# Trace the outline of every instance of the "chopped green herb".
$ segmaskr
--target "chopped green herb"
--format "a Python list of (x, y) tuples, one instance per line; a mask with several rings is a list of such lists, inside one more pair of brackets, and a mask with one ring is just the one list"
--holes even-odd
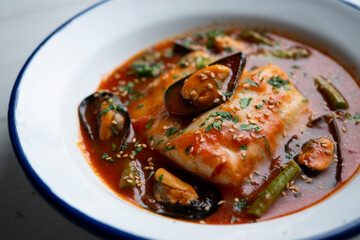
[(248, 201), (246, 198), (241, 198), (240, 201), (234, 203), (233, 207), (234, 211), (240, 212), (243, 208), (247, 207)]
[(147, 181), (154, 175), (155, 171), (151, 171), (148, 177), (145, 181)]
[(215, 112), (209, 115), (211, 117), (221, 116), (222, 118), (222, 119), (226, 120), (230, 120), (234, 117), (231, 113), (223, 111), (219, 111)]
[(198, 126), (201, 127), (205, 125), (207, 123), (205, 122), (202, 123)]
[(306, 99), (303, 99), (302, 102), (308, 102), (308, 101), (307, 97)]
[(108, 127), (114, 134), (118, 135), (119, 134), (117, 130), (112, 126), (108, 126)]
[(247, 150), (248, 148), (246, 144), (245, 144), (241, 146), (240, 150)]
[(112, 144), (112, 151), (114, 151), (118, 148), (117, 147), (113, 142)]
[(159, 182), (161, 182), (163, 180), (164, 174), (163, 174), (159, 176)]
[(156, 147), (161, 144), (164, 140), (159, 140), (154, 147)]
[(141, 104), (140, 104), (138, 105), (133, 107), (133, 109), (136, 109), (141, 108), (145, 105)]
[(155, 119), (153, 118), (152, 118), (148, 120), (145, 126), (147, 128), (148, 128), (152, 127), (153, 124)]
[(245, 82), (253, 86), (258, 87), (259, 87), (259, 84), (255, 82), (249, 78), (247, 78), (246, 77)]
[(251, 180), (246, 180), (246, 182), (245, 180), (246, 184), (251, 184)]
[(186, 156), (190, 155), (189, 154), (189, 152), (192, 146), (192, 144), (188, 146), (185, 150)]
[(288, 153), (284, 156), (288, 159), (291, 159), (292, 158), (292, 154), (290, 153)]
[(360, 114), (356, 113), (357, 114), (354, 114), (353, 118), (356, 119), (360, 119)]
[(290, 67), (294, 69), (298, 69), (302, 68), (302, 66), (296, 65), (291, 65)]
[(238, 123), (239, 121), (239, 116), (236, 115), (234, 119), (232, 120), (234, 123)]
[(232, 217), (230, 222), (231, 224), (237, 221), (239, 219), (237, 217), (233, 216)]
[(175, 149), (175, 145), (174, 145), (171, 147), (166, 146), (164, 150), (164, 152), (169, 151)]
[[(359, 124), (359, 120), (358, 122), (355, 118), (356, 113), (353, 118), (350, 113), (346, 112), (345, 115), (346, 118), (352, 121), (356, 124)], [(356, 116), (356, 117), (360, 117), (360, 116)]]
[(222, 88), (221, 84), (216, 81), (215, 81), (217, 88), (220, 89)]
[(247, 107), (250, 103), (252, 99), (253, 98), (241, 98), (240, 104), (242, 108), (243, 108)]
[(281, 86), (284, 86), (285, 89), (285, 86), (289, 84), (289, 81), (287, 80), (282, 79), (280, 76), (275, 76), (277, 77), (273, 77), (267, 81), (270, 84), (275, 88), (281, 88)]
[(264, 138), (266, 147), (268, 151), (269, 156), (271, 156), (271, 153), (267, 138), (266, 139), (266, 135), (263, 136), (258, 138)]
[(186, 128), (185, 128), (181, 130), (179, 134), (180, 135), (186, 132)]
[(201, 69), (206, 67), (206, 62), (207, 64), (210, 60), (210, 58), (198, 57), (195, 58), (195, 63), (198, 69)]
[(131, 65), (130, 68), (135, 74), (136, 76), (141, 77), (155, 77), (159, 75), (162, 71), (163, 67), (164, 67), (162, 62), (152, 63), (150, 63), (146, 61), (142, 61), (140, 62), (136, 62)]
[(260, 129), (260, 127), (256, 125), (252, 124), (241, 124), (241, 129), (244, 130), (255, 130)]
[(215, 38), (218, 36), (225, 36), (225, 33), (223, 31), (219, 30), (213, 30), (208, 33), (207, 34), (208, 39), (207, 46), (208, 47), (212, 47), (215, 41)]
[(165, 134), (163, 135), (170, 136), (179, 131), (178, 129), (171, 127), (165, 132)]
[(224, 96), (228, 97), (233, 95), (233, 93), (231, 92), (227, 92), (223, 93), (224, 95)]
[(255, 108), (258, 109), (262, 109), (263, 107), (263, 105), (261, 104), (257, 105), (255, 105)]
[(231, 53), (235, 50), (233, 48), (229, 47), (225, 47), (222, 49), (226, 52)]
[(302, 193), (301, 195), (301, 192), (298, 192), (295, 196), (295, 198), (301, 197)]
[(102, 155), (101, 159), (104, 159), (109, 157), (109, 156), (105, 151)]
[(262, 100), (265, 104), (267, 101), (266, 99), (262, 99)]

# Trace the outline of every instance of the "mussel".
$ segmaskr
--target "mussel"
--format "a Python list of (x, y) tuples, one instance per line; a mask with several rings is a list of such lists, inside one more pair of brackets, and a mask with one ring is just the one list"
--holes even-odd
[(176, 218), (187, 219), (200, 219), (205, 218), (215, 212), (219, 207), (218, 202), (223, 199), (220, 191), (214, 186), (195, 178), (184, 175), (181, 178), (186, 180), (186, 182), (180, 179), (161, 167), (156, 172), (154, 176), (156, 181), (153, 188), (154, 199), (156, 200), (159, 206), (156, 210), (158, 213)]
[(119, 98), (110, 92), (106, 91), (102, 91), (100, 92), (96, 92), (85, 98), (80, 104), (78, 110), (80, 121), (82, 125), (90, 136), (91, 140), (97, 143), (102, 142), (110, 142), (120, 147), (127, 136), (129, 132), (130, 124), (131, 123), (129, 114), (126, 108), (122, 103)]
[(286, 157), (293, 157), (299, 164), (304, 172), (309, 175), (316, 175), (329, 167), (333, 160), (335, 155), (338, 159), (336, 167), (336, 173), (335, 177), (337, 181), (340, 179), (342, 168), (341, 150), (339, 146), (339, 139), (338, 128), (334, 120), (325, 115), (313, 120), (307, 124), (307, 128), (302, 133), (292, 137), (285, 146)]
[(239, 52), (221, 59), (194, 73), (176, 82), (168, 88), (165, 94), (165, 104), (169, 113), (176, 115), (195, 115), (204, 112), (221, 104), (230, 96), (231, 96), (242, 73), (246, 62), (246, 57), (244, 53)]

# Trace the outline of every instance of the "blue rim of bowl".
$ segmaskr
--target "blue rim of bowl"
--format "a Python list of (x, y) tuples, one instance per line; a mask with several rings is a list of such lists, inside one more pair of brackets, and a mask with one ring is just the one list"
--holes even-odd
[[(35, 188), (39, 191), (46, 201), (67, 218), (82, 227), (99, 236), (111, 239), (115, 238), (138, 239), (146, 239), (141, 237), (131, 234), (119, 229), (110, 226), (90, 217), (84, 213), (71, 206), (51, 191), (51, 190), (41, 178), (37, 174), (31, 166), (22, 148), (16, 126), (15, 114), (18, 98), (18, 89), (24, 73), (36, 54), (48, 40), (61, 31), (65, 27), (75, 19), (83, 15), (93, 9), (111, 0), (103, 0), (87, 8), (71, 18), (56, 29), (49, 36), (43, 40), (26, 61), (19, 73), (17, 77), (11, 93), (8, 112), (8, 123), (9, 133), (15, 154), (26, 175)], [(360, 233), (360, 218), (359, 218), (345, 225), (318, 235), (311, 237), (311, 239), (346, 239), (354, 236)], [(345, 0), (337, 0), (355, 9), (360, 11), (360, 6)]]

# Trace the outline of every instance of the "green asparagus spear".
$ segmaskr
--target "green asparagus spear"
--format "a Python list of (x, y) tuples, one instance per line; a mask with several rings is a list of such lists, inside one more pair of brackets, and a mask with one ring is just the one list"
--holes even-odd
[(247, 30), (243, 32), (242, 37), (247, 40), (252, 42), (265, 44), (270, 46), (274, 46), (275, 45), (274, 41), (269, 38), (264, 36), (257, 32), (253, 30)]
[(290, 59), (290, 58), (294, 59), (305, 58), (309, 57), (310, 54), (308, 50), (304, 48), (300, 48), (296, 47), (297, 48), (293, 48), (281, 50), (276, 50), (265, 53), (265, 56), (271, 56), (279, 58)]
[(285, 188), (286, 184), (296, 178), (296, 177), (301, 171), (299, 166), (295, 162), (291, 160), (292, 161), (288, 162), (286, 167), (282, 169), (278, 176), (269, 184), (264, 192), (260, 193), (254, 203), (250, 207), (247, 212), (247, 214), (259, 217), (269, 208), (281, 192)]
[(326, 79), (320, 76), (313, 79), (315, 80), (315, 81), (318, 86), (318, 88), (325, 96), (329, 103), (331, 108), (334, 110), (340, 109), (344, 109), (348, 108), (348, 105), (346, 101), (339, 91), (335, 89), (335, 87)]
[(129, 162), (128, 166), (126, 168), (122, 173), (121, 180), (120, 178), (119, 186), (120, 188), (131, 187), (135, 187), (136, 185), (136, 180), (135, 178), (137, 170), (136, 169), (132, 163), (133, 162)]

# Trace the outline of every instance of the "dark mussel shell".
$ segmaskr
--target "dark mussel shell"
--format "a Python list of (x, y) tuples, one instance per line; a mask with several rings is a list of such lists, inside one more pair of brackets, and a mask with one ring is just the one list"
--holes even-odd
[[(120, 147), (127, 136), (129, 132), (131, 120), (128, 112), (126, 108), (122, 103), (119, 98), (110, 92), (106, 91), (100, 91), (92, 94), (84, 99), (79, 105), (78, 112), (81, 124), (89, 135), (92, 141), (96, 143), (100, 142), (99, 130), (101, 123), (103, 115), (110, 111), (114, 111), (114, 114), (120, 114), (123, 120), (122, 127), (118, 131), (112, 130), (116, 132), (106, 141), (110, 141)], [(105, 103), (108, 105), (104, 110), (101, 104)]]
[[(185, 80), (192, 76), (194, 73), (176, 82), (168, 88), (165, 94), (165, 104), (168, 110), (171, 114), (178, 115), (196, 115), (211, 109), (223, 103), (225, 101), (222, 99), (216, 103), (212, 103), (208, 105), (204, 106), (200, 106), (194, 104), (188, 100), (184, 99), (181, 93)], [(226, 90), (222, 92), (233, 93), (233, 92), (242, 73), (246, 62), (246, 57), (244, 53), (238, 52), (209, 64), (209, 66), (215, 65), (217, 64), (225, 66), (232, 70), (232, 75), (230, 79), (223, 84), (227, 84), (221, 88)]]
[[(182, 174), (181, 179), (185, 182), (193, 186), (199, 198), (191, 202), (189, 206), (178, 204), (179, 203), (174, 204), (158, 202), (151, 196), (147, 196), (143, 197), (143, 201), (147, 197), (147, 203), (151, 202), (154, 204), (147, 204), (150, 210), (154, 211), (159, 214), (179, 219), (185, 219), (194, 220), (206, 218), (218, 210), (219, 207), (218, 202), (222, 200), (222, 195), (220, 191), (213, 185), (207, 182), (203, 181), (198, 178), (188, 174)], [(158, 183), (155, 183), (154, 188), (155, 192)]]
[[(301, 151), (303, 145), (307, 144), (308, 141), (312, 138), (331, 137), (333, 142), (339, 143), (340, 137), (338, 131), (338, 127), (335, 121), (331, 120), (325, 114), (313, 120), (307, 124), (307, 128), (300, 134), (294, 136), (289, 140), (285, 146), (285, 152), (294, 156), (294, 160), (296, 161)], [(342, 169), (342, 164), (341, 151), (340, 144), (335, 144), (334, 152), (338, 156), (338, 160), (336, 167), (336, 173), (335, 177), (336, 181), (340, 181)], [(306, 166), (300, 165), (303, 171), (309, 176), (316, 176), (319, 172), (307, 168)]]

